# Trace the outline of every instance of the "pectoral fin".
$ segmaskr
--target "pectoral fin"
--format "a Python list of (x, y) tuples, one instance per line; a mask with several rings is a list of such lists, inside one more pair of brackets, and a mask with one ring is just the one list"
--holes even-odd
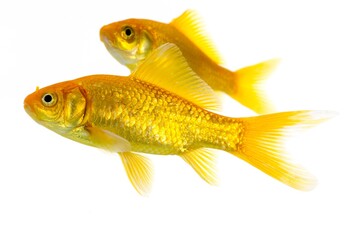
[(116, 134), (112, 132), (96, 127), (86, 127), (87, 132), (88, 130), (90, 140), (95, 146), (112, 152), (127, 152), (131, 151), (131, 144), (127, 140)]
[(180, 155), (199, 175), (202, 178), (208, 183), (212, 185), (216, 185), (217, 181), (216, 173), (215, 158), (215, 157), (213, 153), (214, 152), (209, 149), (204, 148), (200, 148), (200, 149), (193, 150), (182, 154)]
[(128, 177), (131, 183), (138, 193), (142, 195), (145, 195), (150, 192), (152, 180), (152, 165), (149, 159), (143, 156), (130, 152), (122, 152), (118, 153), (123, 163)]

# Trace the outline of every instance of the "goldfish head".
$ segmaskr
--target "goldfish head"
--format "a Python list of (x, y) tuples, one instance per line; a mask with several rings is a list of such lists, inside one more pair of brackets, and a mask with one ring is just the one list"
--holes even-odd
[(27, 96), (24, 101), (24, 109), (36, 122), (59, 134), (65, 136), (72, 130), (77, 127), (80, 126), (84, 116), (86, 104), (85, 92), (81, 89), (79, 85), (69, 82), (63, 82), (40, 89), (37, 88), (35, 92)]
[(156, 48), (153, 39), (153, 34), (151, 34), (151, 29), (150, 25), (145, 23), (150, 20), (132, 19), (122, 21), (113, 23), (102, 27), (100, 31), (100, 38), (103, 43), (112, 56), (118, 61), (122, 64), (127, 66), (130, 70), (134, 70), (147, 56), (150, 52)]

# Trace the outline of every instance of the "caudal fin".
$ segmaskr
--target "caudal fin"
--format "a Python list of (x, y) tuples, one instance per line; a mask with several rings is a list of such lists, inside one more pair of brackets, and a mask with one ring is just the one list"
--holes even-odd
[(274, 111), (272, 106), (261, 87), (262, 82), (267, 78), (278, 64), (280, 60), (278, 59), (272, 59), (254, 65), (243, 68), (235, 72), (235, 88), (232, 97), (238, 101), (245, 106), (260, 114), (269, 113)]
[(313, 126), (326, 120), (335, 115), (331, 112), (325, 111), (296, 111), (292, 112), (285, 112), (241, 119), (244, 124), (242, 133), (242, 143), (240, 144), (237, 152), (230, 152), (241, 158), (265, 173), (278, 180), (296, 189), (306, 191), (313, 189), (316, 184), (316, 179), (303, 168), (289, 161), (282, 148), (282, 144), (284, 137), (288, 136), (293, 132), (302, 128), (307, 128)]

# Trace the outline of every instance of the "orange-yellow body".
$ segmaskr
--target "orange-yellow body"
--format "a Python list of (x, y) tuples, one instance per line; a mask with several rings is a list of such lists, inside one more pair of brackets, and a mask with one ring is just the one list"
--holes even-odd
[(88, 109), (89, 113), (87, 123), (112, 132), (128, 140), (131, 144), (131, 151), (140, 152), (158, 154), (174, 154), (178, 155), (191, 150), (203, 147), (215, 148), (227, 151), (236, 151), (240, 142), (241, 122), (209, 112), (182, 98), (172, 93), (140, 80), (114, 76), (92, 76), (78, 80), (92, 99), (98, 100), (93, 102)]
[(273, 177), (295, 188), (305, 190), (310, 189), (314, 183), (313, 177), (300, 168), (283, 159), (281, 147), (281, 138), (286, 132), (285, 127), (301, 124), (308, 126), (322, 121), (327, 118), (310, 111), (304, 111), (281, 113), (248, 118), (234, 118), (222, 116), (205, 109), (215, 108), (218, 102), (214, 101), (215, 95), (206, 84), (192, 72), (175, 45), (163, 45), (151, 55), (141, 67), (128, 77), (108, 75), (94, 75), (56, 84), (40, 89), (26, 97), (24, 104), (25, 109), (35, 121), (65, 137), (84, 144), (119, 153), (131, 182), (139, 193), (147, 193), (150, 184), (151, 174), (151, 166), (148, 159), (135, 152), (169, 155), (178, 155), (191, 165), (198, 174), (210, 184), (215, 184), (216, 177), (211, 149), (217, 149), (229, 152), (243, 159)]
[[(86, 132), (88, 128), (98, 128), (108, 131), (128, 140), (131, 145), (131, 151), (158, 154), (167, 154), (178, 155), (191, 150), (203, 147), (220, 149), (227, 151), (236, 151), (240, 146), (242, 125), (241, 121), (216, 114), (208, 111), (172, 93), (137, 79), (110, 75), (93, 75), (53, 85), (44, 90), (63, 96), (64, 106), (71, 108), (71, 112), (82, 113), (70, 118), (65, 117), (60, 119), (74, 133)], [(74, 140), (97, 147), (89, 138), (88, 134), (76, 134), (69, 137)], [(45, 91), (39, 90), (27, 98), (25, 102), (34, 103), (36, 98), (40, 100)]]
[(100, 31), (100, 36), (106, 47), (113, 57), (118, 60), (121, 64), (126, 65), (129, 69), (134, 70), (142, 63), (151, 52), (166, 43), (172, 43), (178, 46), (189, 65), (197, 75), (205, 81), (209, 86), (215, 90), (224, 92), (251, 109), (259, 113), (266, 113), (272, 110), (270, 104), (261, 91), (259, 83), (272, 71), (278, 60), (271, 60), (241, 69), (235, 72), (229, 70), (220, 65), (221, 61), (219, 56), (210, 42), (206, 37), (199, 25), (199, 21), (191, 10), (186, 12), (168, 24), (145, 19), (129, 19), (109, 24), (103, 27)]

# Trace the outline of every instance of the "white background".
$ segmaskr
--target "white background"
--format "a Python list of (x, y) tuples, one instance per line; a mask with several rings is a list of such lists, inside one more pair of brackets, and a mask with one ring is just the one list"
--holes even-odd
[[(1, 1), (0, 6), (0, 124), (1, 128), (0, 175), (0, 239), (218, 239), (359, 239), (360, 207), (360, 184), (359, 130), (360, 36), (360, 7), (349, 1), (296, 1), (216, 1), (153, 1), (62, 1)], [(308, 109), (334, 110), (339, 113), (337, 117), (289, 140), (288, 149), (293, 159), (301, 163), (319, 179), (319, 185), (312, 192), (298, 192), (272, 179), (241, 160), (227, 154), (220, 154), (218, 169), (221, 182), (218, 187), (208, 186), (177, 156), (163, 157), (151, 156), (155, 167), (155, 179), (152, 192), (147, 198), (139, 196), (128, 181), (118, 156), (65, 139), (35, 123), (23, 110), (23, 99), (38, 86), (42, 87), (58, 82), (96, 73), (128, 75), (128, 70), (113, 59), (99, 40), (99, 30), (102, 25), (127, 18), (147, 18), (167, 23), (189, 8), (197, 10), (203, 20), (207, 30), (225, 61), (225, 66), (232, 70), (275, 57), (282, 57), (282, 63), (268, 80), (265, 89), (278, 111)], [(227, 98), (225, 114), (233, 116), (249, 116), (254, 114)]]

